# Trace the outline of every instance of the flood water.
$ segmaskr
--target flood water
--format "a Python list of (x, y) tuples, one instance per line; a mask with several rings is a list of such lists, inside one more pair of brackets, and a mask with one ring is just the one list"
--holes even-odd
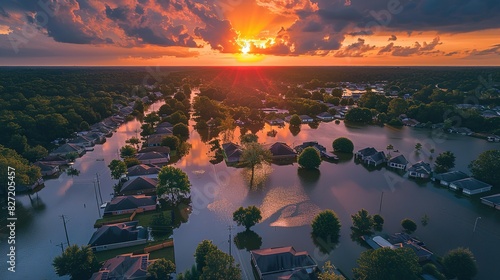
[[(252, 246), (268, 247), (293, 246), (298, 250), (307, 250), (321, 265), (328, 259), (350, 277), (357, 258), (366, 249), (350, 238), (351, 215), (363, 208), (374, 214), (379, 213), (382, 192), (383, 198), (380, 214), (385, 218), (384, 232), (392, 233), (401, 231), (400, 220), (410, 218), (418, 223), (416, 234), (435, 254), (444, 255), (448, 250), (462, 246), (471, 248), (478, 262), (479, 273), (476, 279), (494, 279), (500, 272), (497, 255), (500, 249), (500, 212), (441, 188), (435, 187), (432, 183), (418, 184), (385, 169), (370, 171), (350, 159), (336, 163), (322, 162), (319, 173), (299, 173), (297, 165), (272, 165), (257, 171), (257, 178), (262, 184), (250, 190), (247, 171), (226, 166), (224, 162), (214, 165), (209, 162), (209, 147), (202, 142), (197, 132), (192, 130), (190, 140), (192, 147), (190, 153), (174, 165), (187, 172), (192, 184), (192, 213), (187, 221), (174, 231), (175, 253), (178, 273), (190, 268), (194, 261), (193, 255), (198, 242), (208, 238), (225, 252), (229, 252), (229, 225), (236, 226), (232, 221), (232, 212), (241, 206), (255, 205), (261, 208), (263, 221), (251, 229), (256, 233), (248, 237)], [(76, 161), (74, 167), (82, 173), (74, 177), (63, 174), (58, 179), (46, 181), (45, 188), (31, 198), (19, 195), (18, 199), (23, 208), (18, 208), (18, 216), (26, 212), (22, 227), (19, 220), (17, 232), (17, 272), (13, 274), (1, 269), (0, 279), (57, 279), (51, 263), (53, 258), (62, 252), (56, 245), (66, 240), (60, 214), (68, 217), (68, 233), (71, 244), (86, 245), (94, 230), (93, 225), (98, 216), (93, 183), (97, 171), (100, 178), (103, 200), (109, 200), (113, 183), (107, 165), (118, 156), (118, 150), (127, 139), (135, 135), (141, 123), (133, 121), (120, 127), (106, 143)], [(370, 126), (348, 127), (341, 123), (321, 123), (316, 130), (303, 124), (299, 135), (293, 136), (287, 127), (281, 128), (274, 127), (279, 133), (274, 137), (267, 136), (266, 132), (272, 129), (267, 125), (259, 134), (259, 142), (272, 143), (280, 140), (292, 146), (307, 141), (318, 141), (330, 150), (332, 141), (339, 136), (349, 137), (354, 143), (356, 151), (370, 145), (382, 151), (389, 143), (412, 163), (422, 159), (429, 161), (429, 149), (434, 148), (434, 157), (448, 149), (456, 154), (456, 170), (468, 171), (467, 165), (483, 151), (491, 149), (500, 149), (500, 145), (465, 136), (447, 135), (440, 137), (427, 130)], [(328, 255), (320, 253), (310, 236), (310, 223), (315, 214), (324, 209), (334, 209), (342, 223), (341, 236), (337, 247)], [(240, 249), (231, 241), (233, 255), (242, 268), (244, 279), (252, 279), (249, 253), (246, 248)], [(419, 157), (414, 154), (414, 146), (419, 141), (424, 147)], [(426, 213), (429, 218), (428, 226), (422, 226), (419, 221)], [(232, 229), (232, 237), (245, 230), (241, 226)], [(480, 216), (476, 231), (473, 235), (474, 221)], [(238, 127), (234, 132), (235, 140), (240, 134)], [(6, 252), (6, 243), (1, 243), (2, 252)]]

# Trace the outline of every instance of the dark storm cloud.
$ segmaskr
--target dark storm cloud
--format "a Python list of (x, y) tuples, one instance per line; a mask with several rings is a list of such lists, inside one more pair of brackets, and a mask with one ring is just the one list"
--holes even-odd
[(7, 18), (10, 16), (1, 5), (0, 7), (0, 16)]
[(399, 56), (404, 57), (416, 55), (427, 55), (437, 53), (436, 47), (441, 44), (442, 44), (439, 37), (435, 37), (430, 43), (424, 42), (422, 43), (416, 42), (411, 46), (396, 46), (393, 41), (386, 46), (379, 49), (378, 53), (379, 55), (386, 54), (390, 54), (394, 56)]

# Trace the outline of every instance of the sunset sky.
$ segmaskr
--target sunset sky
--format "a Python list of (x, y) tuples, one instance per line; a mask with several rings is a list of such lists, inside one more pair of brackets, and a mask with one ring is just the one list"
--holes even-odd
[(500, 1), (496, 0), (0, 0), (0, 65), (215, 65), (447, 65), (500, 65)]

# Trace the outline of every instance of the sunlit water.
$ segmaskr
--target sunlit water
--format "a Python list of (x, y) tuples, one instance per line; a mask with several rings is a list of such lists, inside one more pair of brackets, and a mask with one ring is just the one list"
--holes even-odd
[[(440, 255), (451, 249), (461, 246), (470, 247), (475, 254), (480, 271), (477, 279), (488, 279), (500, 273), (497, 263), (500, 246), (500, 212), (428, 183), (420, 185), (384, 169), (372, 171), (354, 163), (352, 159), (335, 163), (323, 162), (318, 173), (299, 173), (297, 165), (266, 166), (256, 171), (257, 186), (250, 189), (247, 170), (228, 167), (223, 163), (215, 165), (209, 163), (209, 147), (200, 140), (200, 136), (192, 129), (190, 141), (192, 148), (189, 154), (174, 165), (187, 172), (192, 184), (192, 211), (188, 221), (174, 231), (177, 272), (190, 268), (194, 261), (193, 255), (198, 243), (204, 239), (210, 239), (225, 252), (229, 252), (229, 225), (236, 226), (232, 220), (232, 212), (241, 206), (255, 205), (261, 208), (263, 221), (251, 229), (262, 238), (262, 247), (293, 246), (298, 250), (306, 250), (321, 264), (328, 259), (349, 275), (360, 253), (366, 249), (350, 239), (350, 215), (363, 208), (374, 214), (379, 212), (382, 192), (383, 196), (381, 215), (385, 218), (384, 232), (392, 233), (400, 231), (400, 220), (411, 217), (420, 226), (415, 234), (426, 243), (429, 249)], [(64, 174), (55, 180), (47, 180), (45, 188), (31, 199), (20, 195), (19, 200), (31, 218), (19, 223), (17, 231), (17, 270), (15, 274), (7, 273), (3, 260), (0, 279), (57, 279), (51, 264), (53, 258), (62, 252), (56, 245), (66, 240), (60, 214), (69, 217), (68, 232), (71, 244), (86, 245), (94, 230), (93, 225), (98, 216), (93, 183), (96, 172), (99, 173), (103, 199), (109, 201), (113, 183), (107, 165), (118, 156), (118, 150), (127, 139), (135, 135), (141, 124), (134, 120), (124, 125), (103, 145), (76, 161), (74, 167), (81, 171), (80, 176), (71, 177)], [(273, 128), (266, 126), (258, 135), (261, 143), (285, 142), (293, 146), (312, 139), (330, 149), (332, 140), (343, 135), (353, 140), (356, 150), (369, 146), (383, 150), (390, 143), (412, 163), (422, 159), (429, 161), (431, 147), (435, 149), (434, 157), (446, 150), (451, 150), (457, 157), (456, 169), (467, 172), (467, 165), (484, 150), (499, 149), (500, 145), (465, 136), (449, 135), (438, 137), (427, 130), (368, 126), (347, 128), (344, 124), (323, 123), (315, 130), (304, 124), (298, 136), (293, 136), (287, 128), (272, 127), (279, 132), (274, 138), (265, 134)], [(321, 254), (310, 237), (310, 221), (322, 209), (332, 209), (337, 213), (342, 224), (341, 236), (337, 247), (328, 255)], [(245, 249), (238, 250), (232, 242), (232, 254), (241, 265), (245, 279), (252, 279), (249, 254)], [(414, 153), (414, 146), (418, 141), (425, 147), (419, 156)], [(426, 213), (430, 222), (424, 227), (419, 222)], [(474, 235), (472, 231), (477, 216), (482, 216)], [(232, 237), (245, 229), (238, 227), (232, 231)], [(241, 134), (237, 128), (234, 133), (235, 140)], [(1, 249), (5, 252), (6, 244), (2, 240)], [(104, 162), (95, 160), (104, 157)]]

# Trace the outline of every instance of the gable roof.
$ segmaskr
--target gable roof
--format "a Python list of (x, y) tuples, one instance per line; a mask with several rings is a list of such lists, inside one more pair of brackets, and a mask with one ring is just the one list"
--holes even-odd
[(167, 158), (168, 160), (168, 155), (162, 154), (163, 153), (153, 152), (148, 152), (144, 153), (141, 153), (137, 155), (137, 158), (139, 161), (144, 160), (159, 159), (163, 158)]
[(304, 120), (308, 120), (313, 118), (307, 115), (299, 115), (300, 119), (303, 121)]
[(82, 148), (76, 145), (68, 143), (64, 144), (52, 151), (53, 154), (66, 153), (77, 152), (82, 150)]
[(232, 142), (230, 142), (222, 144), (222, 147), (227, 158), (239, 158), (242, 154), (243, 151), (242, 150), (240, 146)]
[(366, 157), (365, 160), (370, 160), (376, 162), (385, 161), (386, 159), (385, 153), (382, 151), (378, 152), (376, 152), (376, 153)]
[(259, 270), (262, 275), (269, 274), (273, 274), (285, 271), (290, 271), (289, 274), (293, 274), (293, 271), (299, 270), (305, 267), (316, 266), (315, 262), (307, 252), (297, 252), (293, 247), (289, 246), (287, 247), (282, 247), (254, 250), (251, 251), (252, 257)]
[(358, 151), (357, 154), (358, 154), (364, 157), (372, 155), (378, 152), (375, 148), (371, 147), (368, 147)]
[(42, 162), (38, 161), (33, 164), (33, 165), (38, 166), (42, 172), (45, 171), (53, 171), (56, 167), (57, 169), (58, 165), (50, 164), (49, 163), (51, 162)]
[(173, 133), (172, 128), (170, 127), (157, 127), (155, 131), (155, 134), (164, 135), (172, 135)]
[[(158, 174), (160, 170), (160, 168), (156, 166), (152, 165), (143, 164), (139, 164), (131, 167), (127, 169), (127, 175), (130, 176), (138, 176), (145, 175)], [(126, 184), (130, 182), (125, 183)]]
[(152, 189), (156, 188), (156, 186), (158, 182), (156, 179), (145, 177), (137, 177), (137, 178), (127, 181), (122, 187), (120, 191), (121, 193), (125, 192)]
[(435, 180), (441, 180), (447, 182), (451, 182), (467, 178), (469, 177), (468, 175), (460, 171), (452, 171), (448, 172), (434, 175)]
[(268, 148), (273, 156), (287, 156), (296, 155), (296, 152), (289, 146), (285, 143), (281, 142), (277, 142), (273, 144)]
[(389, 162), (392, 163), (404, 165), (407, 165), (409, 163), (403, 155), (397, 155), (399, 156), (390, 159)]
[(165, 146), (156, 146), (154, 147), (145, 147), (138, 151), (138, 155), (139, 154), (151, 152), (157, 152), (161, 154), (165, 154), (166, 155), (170, 153), (170, 148)]
[(171, 128), (169, 129), (173, 128), (173, 125), (170, 123), (166, 121), (161, 123), (160, 122), (157, 126), (157, 129), (162, 128)]
[(323, 112), (319, 114), (318, 113), (317, 117), (324, 118), (331, 118), (335, 117), (331, 114), (327, 112)]
[(118, 196), (113, 198), (107, 205), (104, 211), (106, 213), (116, 211), (135, 209), (139, 207), (156, 205), (156, 196), (134, 195), (129, 196)]
[(407, 171), (420, 173), (427, 174), (431, 174), (432, 170), (431, 164), (420, 161), (411, 166)]
[(90, 279), (91, 280), (119, 279), (135, 279), (139, 278), (142, 279), (147, 277), (147, 268), (151, 261), (149, 261), (149, 253), (145, 254), (134, 255), (131, 253), (129, 254), (125, 254), (119, 255), (111, 259), (106, 260), (100, 270), (100, 271), (94, 273)]
[(146, 236), (147, 230), (143, 228), (141, 229), (137, 229), (138, 221), (132, 221), (130, 222), (104, 225), (98, 229), (94, 233), (91, 238), (88, 244), (92, 247), (116, 243), (131, 241), (139, 239), (144, 239)]

